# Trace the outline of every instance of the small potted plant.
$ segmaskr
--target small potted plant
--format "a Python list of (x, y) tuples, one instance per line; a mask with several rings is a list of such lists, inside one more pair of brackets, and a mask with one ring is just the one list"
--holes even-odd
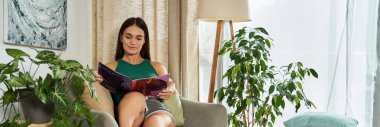
[[(4, 114), (1, 126), (25, 126), (31, 123), (44, 123), (52, 121), (53, 126), (80, 126), (85, 123), (91, 126), (93, 126), (95, 119), (91, 114), (89, 109), (80, 98), (85, 89), (88, 88), (90, 94), (94, 97), (96, 90), (91, 84), (96, 81), (89, 68), (84, 68), (77, 60), (62, 60), (59, 53), (58, 55), (51, 51), (47, 50), (36, 51), (37, 55), (33, 57), (26, 53), (18, 49), (6, 49), (6, 53), (13, 59), (7, 63), (0, 63), (0, 84), (5, 85), (6, 89), (0, 89), (3, 91), (3, 95), (0, 99), (0, 108), (4, 108)], [(24, 122), (19, 122), (20, 114), (15, 108), (15, 103), (20, 102), (24, 117), (26, 121)], [(17, 114), (13, 117), (11, 114)], [(41, 76), (37, 76), (37, 74), (41, 74)]]
[(225, 42), (219, 54), (220, 55), (229, 54), (232, 64), (223, 76), (223, 79), (227, 79), (227, 84), (222, 87), (214, 94), (218, 99), (220, 101), (224, 101), (236, 111), (228, 115), (229, 124), (236, 127), (244, 126), (245, 127), (257, 125), (265, 127), (268, 126), (272, 127), (277, 117), (282, 115), (282, 111), (285, 107), (285, 101), (290, 102), (295, 105), (296, 113), (302, 104), (309, 108), (311, 107), (315, 107), (311, 101), (307, 99), (306, 95), (303, 90), (303, 80), (308, 76), (312, 76), (318, 79), (318, 74), (314, 69), (304, 67), (302, 63), (300, 62), (291, 63), (286, 66), (278, 67), (271, 65), (270, 54), (270, 49), (273, 45), (268, 33), (265, 29), (260, 27), (256, 28), (250, 28), (244, 27), (237, 32), (233, 41), (237, 43), (236, 44), (229, 40)]

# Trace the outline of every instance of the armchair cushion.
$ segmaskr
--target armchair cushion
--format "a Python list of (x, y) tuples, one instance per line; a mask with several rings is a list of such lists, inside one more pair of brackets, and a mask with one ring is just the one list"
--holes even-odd
[(184, 117), (186, 120), (185, 125), (184, 123), (183, 127), (226, 127), (228, 126), (227, 119), (227, 111), (225, 107), (221, 104), (203, 103), (191, 101), (185, 99), (181, 97), (182, 106), (183, 106)]
[(175, 90), (172, 97), (170, 99), (162, 101), (164, 102), (164, 103), (168, 108), (172, 114), (174, 119), (175, 123), (176, 126), (180, 126), (184, 125), (185, 121), (184, 117), (183, 116), (183, 110), (182, 106), (177, 90)]

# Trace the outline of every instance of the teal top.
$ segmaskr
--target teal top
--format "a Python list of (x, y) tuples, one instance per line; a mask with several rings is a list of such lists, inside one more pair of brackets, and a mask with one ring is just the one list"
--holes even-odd
[[(119, 60), (117, 60), (117, 66), (115, 70), (120, 73), (132, 79), (132, 80), (142, 78), (147, 78), (154, 77), (158, 76), (157, 72), (151, 64), (150, 60), (144, 59), (141, 63), (137, 64), (131, 64), (121, 59)], [(112, 98), (115, 106), (117, 107), (122, 98), (124, 94), (117, 94), (111, 93)]]

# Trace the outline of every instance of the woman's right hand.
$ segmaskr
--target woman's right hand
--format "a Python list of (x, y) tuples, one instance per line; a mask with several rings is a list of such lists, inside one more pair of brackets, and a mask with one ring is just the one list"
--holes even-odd
[(97, 82), (100, 83), (103, 81), (103, 80), (102, 76), (97, 73), (98, 72), (94, 70), (93, 72), (92, 70), (92, 72), (95, 77)]

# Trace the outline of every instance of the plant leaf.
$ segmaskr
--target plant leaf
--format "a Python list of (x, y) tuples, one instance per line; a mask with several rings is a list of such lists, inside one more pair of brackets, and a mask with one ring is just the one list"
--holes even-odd
[(298, 98), (300, 99), (304, 98), (303, 97), (300, 91), (297, 91), (296, 93)]
[(1, 83), (8, 77), (6, 75), (0, 75), (0, 83)]
[(290, 71), (291, 67), (292, 69), (293, 63), (290, 63), (288, 66), (287, 70)]
[(247, 40), (241, 40), (239, 43), (239, 47), (245, 46), (248, 42)]
[(268, 48), (271, 48), (271, 44), (269, 40), (267, 39), (266, 38), (265, 42)]
[(28, 54), (21, 50), (17, 49), (7, 48), (9, 49), (5, 49), (7, 54), (12, 57), (16, 59), (22, 57), (23, 56), (30, 57)]
[(296, 112), (297, 114), (298, 110), (300, 107), (301, 106), (299, 102), (297, 105), (296, 103), (295, 109), (296, 107)]
[(318, 78), (318, 76), (317, 72), (313, 69), (309, 69), (312, 75), (316, 78)]
[(9, 80), (5, 80), (5, 81), (9, 86), (14, 87), (25, 87), (26, 86), (25, 82), (22, 77), (15, 76), (11, 75)]
[(260, 60), (261, 69), (265, 72), (267, 67), (266, 62), (264, 60)]
[(7, 64), (5, 64), (1, 63), (0, 66), (0, 74), (2, 71), (3, 70), (7, 67)]
[(302, 85), (301, 83), (297, 81), (296, 83), (299, 89), (303, 90)]
[(89, 67), (88, 65), (84, 71), (82, 71), (82, 73), (84, 80), (88, 80), (86, 81), (90, 82), (91, 85), (93, 83), (96, 82), (96, 78), (95, 77), (92, 73), (92, 71)]
[(269, 94), (272, 94), (274, 92), (275, 88), (274, 84), (273, 86), (272, 84), (269, 89)]
[(253, 37), (255, 34), (255, 32), (251, 31), (249, 34), (249, 39), (253, 38)]
[(74, 71), (79, 69), (83, 69), (83, 67), (78, 61), (74, 60), (66, 60), (64, 66), (63, 65), (64, 69), (65, 69)]
[(264, 39), (263, 37), (259, 35), (255, 35), (253, 38), (256, 40), (260, 41)]
[(54, 59), (55, 55), (55, 53), (53, 51), (45, 50), (40, 51), (36, 50), (37, 52), (36, 58), (40, 60), (46, 61), (44, 60), (50, 60)]
[(298, 69), (298, 73), (299, 72), (301, 77), (303, 78), (305, 74), (305, 71), (302, 69)]
[(291, 73), (291, 78), (294, 79), (295, 79), (296, 75), (296, 73), (297, 72), (293, 71)]
[(302, 69), (303, 66), (301, 62), (297, 62), (298, 69)]
[(240, 70), (241, 64), (239, 64), (233, 69), (232, 74), (231, 76), (233, 76), (230, 78), (235, 79), (237, 75), (237, 74)]
[(37, 82), (38, 85), (34, 87), (34, 91), (36, 95), (42, 102), (46, 104), (48, 100), (47, 98), (48, 96), (46, 93), (45, 89), (45, 85), (43, 85), (43, 82), (41, 77), (40, 77)]
[(267, 31), (263, 28), (262, 27), (253, 28), (256, 30), (260, 31), (260, 32), (265, 34), (268, 35), (269, 35)]
[(225, 96), (223, 88), (222, 90), (221, 88), (218, 92), (218, 101), (221, 102), (224, 98)]
[(281, 103), (280, 103), (283, 110), (285, 107), (285, 102), (282, 98), (281, 100)]
[(53, 69), (53, 74), (55, 79), (62, 79), (66, 77), (67, 75), (67, 71), (60, 68), (62, 67), (59, 66), (54, 66)]
[(26, 82), (26, 85), (34, 85), (35, 82), (31, 76), (30, 73), (28, 73), (28, 72), (24, 74), (25, 77), (24, 78)]
[(2, 100), (3, 105), (7, 105), (17, 101), (17, 93), (13, 91), (8, 91), (4, 92), (3, 96), (1, 100)]
[(52, 95), (53, 100), (59, 104), (64, 104), (62, 105), (67, 106), (66, 99), (66, 95), (64, 90), (57, 85), (56, 84), (54, 90), (49, 93)]

